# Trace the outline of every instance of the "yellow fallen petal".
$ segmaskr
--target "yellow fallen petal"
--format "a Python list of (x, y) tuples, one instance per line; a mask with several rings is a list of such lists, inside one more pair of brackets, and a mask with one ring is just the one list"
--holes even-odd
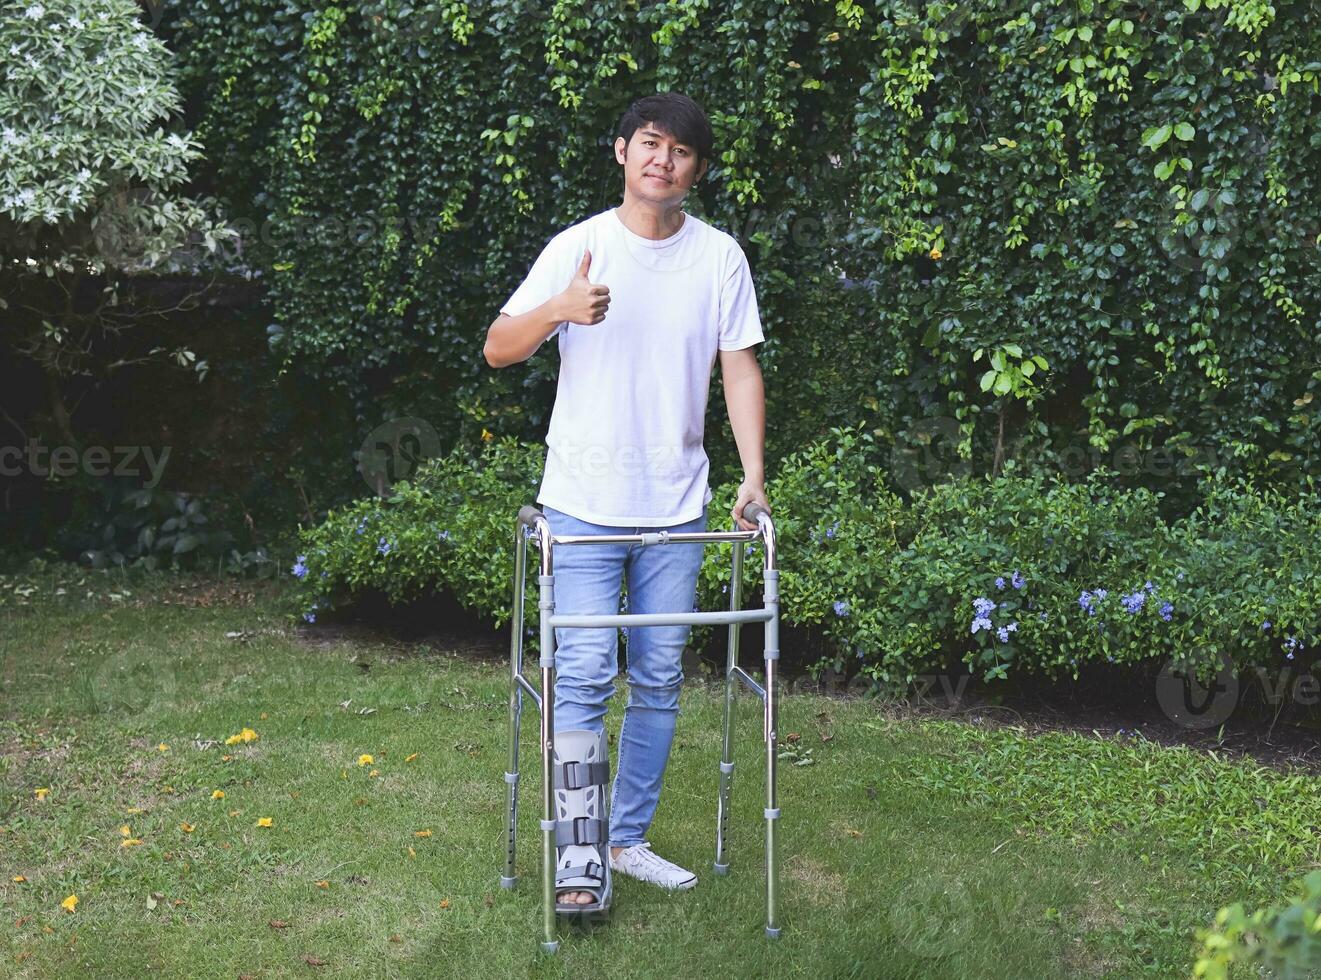
[(48, 786), (34, 789), (34, 794), (38, 800), (44, 800), (49, 791)]
[(78, 898), (75, 894), (71, 894), (64, 899), (61, 903), (61, 905), (66, 911), (73, 912), (78, 904)]
[(23, 883), (27, 881), (24, 875), (14, 875), (11, 880), (16, 883)]
[(369, 777), (375, 777), (379, 776), (379, 770), (374, 769), (369, 772)]
[(262, 817), (257, 820), (256, 826), (261, 827), (272, 827), (272, 817)]
[(225, 795), (224, 791), (219, 789), (215, 789), (211, 795), (211, 799), (223, 799)]
[(180, 823), (180, 829), (187, 833), (191, 833), (195, 830), (195, 826), (185, 821)]
[(325, 889), (329, 887), (329, 884), (327, 880), (319, 880), (315, 882), (316, 886)]
[(266, 720), (268, 717), (268, 713), (264, 711), (260, 713), (259, 718), (262, 720)]
[(140, 839), (134, 838), (128, 838), (120, 841), (121, 848), (125, 847), (141, 845), (144, 842)]
[(404, 762), (408, 763), (413, 761), (417, 758), (419, 753), (415, 752), (405, 758)]
[(408, 853), (410, 858), (415, 858), (416, 855), (413, 847), (409, 845), (408, 849)]
[(233, 756), (229, 754), (222, 755), (222, 761), (228, 762), (232, 760)]
[(158, 744), (157, 748), (159, 752), (165, 752), (169, 750), (169, 745), (163, 742)]
[(131, 837), (132, 833), (129, 824), (124, 824), (119, 829), (119, 833), (124, 837)]
[(415, 834), (416, 837), (429, 837), (432, 835), (432, 831), (429, 829), (423, 829), (425, 830), (416, 831)]
[(130, 807), (125, 810), (126, 814), (133, 815), (143, 812), (140, 808), (134, 807)]
[(169, 785), (166, 785), (161, 788), (161, 792), (169, 794), (174, 794), (175, 790), (173, 786)]
[(364, 753), (358, 757), (357, 763), (360, 767), (374, 763), (374, 759), (372, 755)]
[(237, 809), (229, 811), (228, 816), (233, 817), (238, 816), (241, 812), (240, 810)]

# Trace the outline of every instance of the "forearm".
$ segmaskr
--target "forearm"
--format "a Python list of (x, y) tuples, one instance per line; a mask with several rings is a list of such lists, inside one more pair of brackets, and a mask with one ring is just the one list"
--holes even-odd
[(759, 369), (746, 372), (735, 379), (725, 379), (725, 400), (732, 430), (743, 467), (745, 480), (760, 484), (765, 482), (764, 466), (765, 402), (762, 375)]
[(499, 315), (489, 328), (483, 352), (486, 361), (493, 367), (498, 368), (527, 360), (565, 318), (562, 314), (558, 295), (539, 307), (518, 316)]

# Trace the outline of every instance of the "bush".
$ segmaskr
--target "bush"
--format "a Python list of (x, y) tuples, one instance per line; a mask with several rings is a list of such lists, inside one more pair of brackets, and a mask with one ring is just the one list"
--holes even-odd
[[(847, 657), (879, 686), (902, 689), (922, 673), (960, 663), (987, 680), (1005, 678), (1012, 671), (1074, 675), (1088, 662), (1135, 664), (1172, 658), (1175, 666), (1207, 676), (1227, 657), (1238, 669), (1293, 659), (1317, 646), (1315, 611), (1321, 603), (1316, 567), (1321, 550), (1321, 501), (1306, 494), (1294, 500), (1239, 484), (1216, 484), (1201, 509), (1174, 524), (1159, 517), (1160, 493), (1109, 487), (1102, 472), (1079, 484), (1035, 477), (966, 478), (922, 490), (906, 503), (885, 489), (868, 451), (873, 436), (860, 428), (836, 429), (827, 438), (785, 458), (767, 485), (779, 539), (783, 623), (822, 631), (835, 653), (812, 666), (843, 668)], [(535, 498), (545, 450), (508, 439), (486, 445), (476, 459), (459, 449), (422, 467), (414, 484), (399, 484), (392, 498), (364, 500), (303, 533), (299, 595), (307, 613), (348, 602), (367, 587), (398, 603), (436, 589), (450, 589), (465, 606), (504, 624), (510, 613), (514, 520), (519, 509)], [(729, 550), (709, 547), (698, 585), (699, 607), (711, 610), (728, 606)], [(744, 565), (744, 606), (755, 603), (763, 571), (758, 551)], [(728, 514), (737, 488), (731, 482), (713, 489), (710, 515)], [(528, 588), (527, 621), (535, 622), (536, 589)]]
[(1285, 907), (1260, 909), (1249, 915), (1238, 902), (1220, 910), (1213, 930), (1199, 930), (1198, 937), (1202, 944), (1193, 972), (1193, 976), (1210, 980), (1228, 980), (1232, 966), (1238, 965), (1246, 968), (1239, 976), (1258, 976), (1261, 968), (1284, 980), (1314, 976), (1321, 965), (1321, 871), (1312, 871), (1302, 881), (1301, 894)]

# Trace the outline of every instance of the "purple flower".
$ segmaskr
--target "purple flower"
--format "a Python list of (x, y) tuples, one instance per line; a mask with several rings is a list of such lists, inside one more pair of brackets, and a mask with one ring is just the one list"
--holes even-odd
[(833, 605), (835, 614), (840, 617), (847, 617), (849, 614), (849, 609), (847, 601), (836, 601)]
[(1003, 589), (1006, 583), (1004, 578), (1002, 576), (995, 578), (995, 585), (997, 589)]
[(1272, 624), (1269, 620), (1262, 622), (1261, 629), (1264, 631), (1270, 630), (1272, 628)]
[(1137, 591), (1129, 595), (1122, 596), (1121, 601), (1125, 608), (1131, 615), (1141, 611), (1147, 594), (1141, 591)]
[(369, 519), (369, 515), (365, 515), (358, 525), (355, 533), (358, 535), (363, 535), (365, 527)]
[(392, 547), (385, 537), (381, 537), (378, 543), (378, 553), (385, 555), (388, 555)]
[(1017, 631), (1017, 622), (1005, 625), (999, 628), (997, 632), (998, 637), (1001, 642), (1008, 642), (1009, 638), (1009, 633)]
[(1159, 609), (1159, 614), (1163, 620), (1167, 622), (1171, 620), (1174, 608), (1172, 604), (1166, 601)]
[(1081, 594), (1078, 601), (1081, 608), (1088, 611), (1090, 614), (1094, 614), (1093, 601), (1093, 594), (1085, 589)]
[(310, 611), (303, 614), (303, 618), (308, 624), (315, 623), (316, 619), (315, 613)]
[(985, 617), (992, 611), (997, 608), (997, 604), (985, 597), (978, 597), (973, 600), (974, 609), (979, 617)]
[(1018, 569), (1012, 573), (1011, 582), (1014, 589), (1022, 589), (1025, 584), (1025, 578)]
[(296, 577), (300, 579), (304, 578), (308, 572), (306, 564), (305, 565), (306, 555), (298, 555), (296, 561), (290, 572)]
[(981, 617), (976, 617), (971, 624), (971, 631), (974, 635), (981, 629), (992, 630), (993, 624), (989, 618)]
[(1144, 583), (1143, 589), (1150, 593), (1155, 593), (1156, 589), (1152, 582), (1149, 580)]
[(443, 540), (448, 541), (451, 536), (449, 530), (441, 530), (437, 536), (438, 540)]
[(835, 521), (830, 528), (826, 529), (825, 536), (828, 538), (834, 538), (839, 525), (839, 521)]

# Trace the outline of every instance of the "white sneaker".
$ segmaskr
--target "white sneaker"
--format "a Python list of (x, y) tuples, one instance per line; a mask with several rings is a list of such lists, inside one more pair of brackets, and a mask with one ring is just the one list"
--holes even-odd
[(681, 890), (692, 888), (697, 882), (697, 875), (659, 856), (652, 851), (650, 843), (643, 843), (625, 848), (616, 856), (611, 856), (611, 869), (646, 882), (655, 883), (666, 889)]

